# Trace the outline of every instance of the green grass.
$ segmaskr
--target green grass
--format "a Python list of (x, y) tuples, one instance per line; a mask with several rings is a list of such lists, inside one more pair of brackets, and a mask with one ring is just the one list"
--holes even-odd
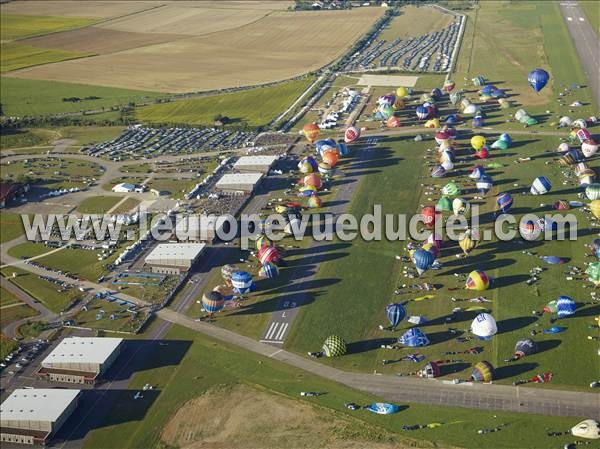
[(0, 358), (4, 358), (5, 357), (19, 346), (18, 342), (5, 336), (4, 334), (0, 334)]
[(26, 258), (35, 257), (53, 250), (53, 249), (46, 246), (42, 243), (26, 242), (15, 246), (9, 249), (8, 254), (13, 257), (21, 259)]
[(62, 127), (55, 129), (63, 138), (76, 140), (79, 145), (89, 145), (104, 142), (115, 138), (122, 134), (122, 133), (125, 128), (122, 126), (74, 126), (70, 127)]
[(28, 46), (13, 42), (0, 44), (0, 73), (8, 72), (28, 67), (90, 56), (92, 54), (88, 53), (46, 49)]
[(20, 301), (14, 294), (2, 287), (0, 287), (0, 307), (3, 306), (19, 303)]
[(55, 139), (58, 137), (53, 131), (42, 129), (27, 129), (14, 133), (0, 135), (0, 149), (2, 150), (14, 148), (24, 148), (44, 145), (48, 145), (50, 141)]
[(303, 79), (288, 82), (269, 87), (259, 88), (232, 93), (214, 95), (194, 99), (174, 101), (167, 103), (141, 107), (136, 110), (136, 116), (139, 121), (146, 123), (182, 123), (212, 126), (216, 115), (220, 114), (228, 117), (233, 121), (232, 125), (246, 125), (250, 127), (265, 126), (292, 103), (314, 80), (311, 76)]
[[(148, 360), (149, 366), (141, 368), (134, 376), (127, 389), (117, 401), (101, 427), (90, 432), (84, 447), (90, 449), (109, 447), (118, 433), (121, 448), (161, 447), (160, 438), (163, 427), (183, 404), (213, 388), (230, 388), (240, 384), (248, 384), (307, 404), (313, 404), (324, 413), (350, 420), (355, 423), (349, 427), (355, 430), (330, 429), (351, 439), (365, 440), (363, 448), (380, 441), (381, 434), (392, 434), (390, 444), (396, 443), (400, 447), (412, 447), (418, 440), (468, 448), (503, 448), (526, 447), (532, 449), (545, 448), (571, 441), (570, 436), (546, 437), (547, 429), (563, 430), (575, 424), (577, 419), (506, 413), (502, 412), (410, 404), (401, 414), (386, 416), (375, 415), (367, 412), (351, 412), (344, 408), (344, 402), (371, 403), (377, 398), (275, 361), (208, 338), (175, 325), (167, 334), (168, 344), (156, 347), (155, 353)], [(148, 399), (136, 401), (131, 400), (132, 391), (139, 390), (146, 383), (153, 385), (157, 395), (150, 406)], [(432, 422), (453, 423), (438, 427), (407, 433), (401, 431), (401, 425)], [(477, 429), (495, 427), (501, 423), (509, 425), (504, 431), (478, 436)], [(325, 395), (315, 399), (300, 399), (299, 391), (327, 391)], [(161, 360), (162, 366), (156, 367), (156, 360)], [(274, 429), (263, 429), (268, 432)]]
[(178, 178), (174, 177), (164, 178), (160, 178), (152, 178), (146, 185), (151, 189), (156, 189), (160, 191), (164, 191), (169, 192), (169, 195), (178, 198), (183, 198), (187, 192), (189, 192), (200, 180), (196, 178)]
[[(74, 317), (77, 326), (87, 327), (95, 329), (101, 329), (111, 331), (131, 332), (139, 325), (139, 321), (143, 318), (143, 314), (138, 314), (137, 318), (133, 319), (131, 314), (127, 310), (128, 306), (121, 306), (114, 302), (113, 303), (102, 300), (92, 300), (87, 305), (88, 311), (81, 309)], [(100, 310), (104, 311), (101, 319), (96, 319)], [(115, 314), (116, 318), (111, 320), (110, 318), (111, 314)]]
[(125, 201), (112, 212), (114, 214), (127, 213), (140, 204), (140, 200), (139, 200), (135, 198), (127, 198)]
[(26, 304), (21, 304), (21, 305), (4, 309), (1, 310), (0, 317), (0, 325), (3, 326), (11, 322), (30, 317), (37, 315), (37, 311)]
[(25, 233), (21, 216), (21, 214), (15, 213), (11, 213), (2, 211), (0, 214), (0, 243), (4, 243), (15, 239), (19, 237)]
[(583, 10), (587, 19), (590, 23), (597, 34), (600, 36), (600, 6), (596, 0), (579, 0), (579, 5)]
[(86, 26), (96, 22), (97, 19), (54, 16), (39, 16), (31, 15), (9, 14), (4, 13), (1, 15), (0, 38), (3, 41), (12, 40), (41, 35), (59, 31), (77, 28)]
[(48, 329), (47, 323), (40, 321), (29, 321), (24, 324), (18, 327), (17, 331), (20, 336), (24, 338), (37, 338), (43, 332)]
[[(0, 94), (0, 98), (5, 116), (43, 116), (68, 112), (75, 112), (91, 110), (110, 111), (111, 107), (124, 106), (131, 102), (136, 103), (151, 101), (156, 98), (166, 98), (166, 94), (143, 91), (104, 87), (90, 85), (37, 80), (29, 80), (3, 76), (0, 80), (2, 87)], [(83, 100), (76, 103), (62, 101), (63, 98), (78, 97)], [(100, 99), (84, 99), (92, 96)]]
[(82, 277), (91, 281), (95, 281), (104, 271), (103, 265), (106, 261), (98, 261), (99, 251), (67, 248), (36, 260), (38, 262), (48, 267), (65, 271)]
[(30, 177), (33, 184), (52, 190), (63, 188), (69, 188), (73, 187), (84, 188), (94, 180), (99, 178), (103, 172), (100, 164), (80, 160), (51, 158), (52, 159), (36, 158), (38, 159), (13, 161), (2, 165), (2, 175), (5, 180), (17, 179), (19, 175), (26, 175)]
[[(41, 279), (36, 275), (16, 267), (7, 267), (2, 269), (2, 274), (8, 278), (10, 282), (12, 282), (55, 313), (62, 311), (72, 302), (74, 298), (79, 297), (79, 291), (72, 289), (65, 291), (61, 291), (59, 286)], [(17, 273), (17, 277), (13, 278), (11, 273)]]
[(104, 214), (119, 202), (123, 198), (118, 196), (96, 196), (87, 198), (78, 205), (76, 211), (83, 214)]

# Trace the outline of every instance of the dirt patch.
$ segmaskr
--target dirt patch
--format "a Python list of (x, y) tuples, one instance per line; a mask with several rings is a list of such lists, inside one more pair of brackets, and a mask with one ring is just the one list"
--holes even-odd
[(184, 449), (223, 449), (227, 448), (250, 449), (284, 448), (289, 449), (313, 448), (344, 449), (398, 449), (409, 447), (393, 439), (392, 435), (358, 421), (349, 419), (319, 410), (308, 404), (256, 389), (246, 385), (239, 385), (229, 389), (214, 389), (199, 397), (189, 401), (180, 408), (163, 429), (161, 437), (164, 443)]
[(140, 47), (172, 41), (186, 37), (185, 35), (154, 33), (140, 33), (114, 30), (110, 30), (98, 27), (88, 27), (80, 29), (51, 34), (44, 36), (27, 39), (22, 41), (26, 45), (42, 48), (100, 54), (110, 53)]

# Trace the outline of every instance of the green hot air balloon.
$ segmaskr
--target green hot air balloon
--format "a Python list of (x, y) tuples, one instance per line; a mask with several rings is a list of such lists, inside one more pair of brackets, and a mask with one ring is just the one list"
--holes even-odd
[(340, 337), (336, 335), (332, 335), (327, 337), (323, 344), (322, 348), (323, 354), (327, 357), (335, 357), (342, 356), (346, 354), (346, 344), (344, 340)]
[(594, 283), (596, 286), (600, 286), (600, 262), (593, 262), (588, 265), (586, 272), (589, 278), (589, 281)]
[(461, 191), (460, 187), (453, 181), (451, 181), (442, 188), (442, 194), (444, 195), (451, 196), (451, 197), (460, 195)]
[(458, 104), (461, 100), (462, 98), (462, 94), (459, 92), (451, 92), (449, 96), (451, 104), (454, 105)]
[(588, 199), (592, 201), (600, 199), (600, 184), (598, 183), (594, 183), (589, 185), (586, 187), (585, 193)]
[(442, 196), (437, 203), (437, 208), (442, 211), (451, 211), (452, 209), (452, 200), (445, 196)]

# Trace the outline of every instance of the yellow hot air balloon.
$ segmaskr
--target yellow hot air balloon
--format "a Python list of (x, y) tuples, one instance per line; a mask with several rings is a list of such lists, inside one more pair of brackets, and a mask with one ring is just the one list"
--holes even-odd
[(590, 209), (593, 215), (598, 219), (600, 219), (600, 200), (595, 200), (590, 203)]
[(468, 231), (459, 236), (459, 246), (463, 251), (466, 256), (478, 245), (479, 241), (478, 239), (479, 235), (477, 232)]
[(470, 208), (470, 204), (466, 201), (460, 198), (455, 198), (452, 203), (452, 208), (455, 215), (465, 215), (469, 212)]
[(404, 87), (401, 86), (396, 89), (396, 93), (397, 97), (402, 98), (406, 97), (408, 94), (408, 90)]
[(310, 123), (303, 126), (303, 133), (306, 138), (311, 144), (315, 142), (319, 136), (320, 130), (319, 126), (315, 123)]
[(486, 143), (486, 138), (480, 135), (477, 135), (472, 137), (470, 142), (473, 148), (477, 151), (483, 147)]

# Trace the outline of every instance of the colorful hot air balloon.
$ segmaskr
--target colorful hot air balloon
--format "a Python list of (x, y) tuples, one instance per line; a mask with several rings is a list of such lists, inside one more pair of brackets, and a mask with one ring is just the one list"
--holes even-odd
[(330, 139), (322, 139), (318, 140), (315, 142), (315, 146), (317, 154), (322, 155), (325, 151), (330, 150), (338, 151), (337, 150), (337, 144), (334, 139), (328, 138)]
[(361, 133), (361, 132), (360, 128), (353, 126), (351, 126), (346, 129), (344, 136), (344, 139), (346, 143), (350, 143), (355, 141), (360, 137)]
[(333, 169), (328, 163), (324, 162), (320, 162), (318, 165), (318, 170), (321, 175), (325, 176), (329, 176), (333, 173)]
[(483, 147), (486, 143), (486, 138), (480, 135), (477, 135), (472, 137), (470, 142), (473, 149), (477, 151)]
[(470, 179), (478, 180), (479, 179), (485, 175), (485, 171), (483, 167), (482, 167), (478, 165), (471, 169), (469, 175), (468, 175)]
[(558, 318), (564, 318), (574, 314), (576, 310), (576, 305), (575, 301), (571, 298), (567, 296), (559, 296), (559, 297), (556, 303), (557, 312)]
[(389, 128), (394, 128), (399, 127), (401, 126), (401, 122), (399, 118), (395, 116), (391, 116), (386, 122), (386, 126)]
[(488, 159), (489, 157), (489, 151), (487, 147), (485, 146), (475, 152), (474, 156), (478, 159)]
[(478, 86), (476, 87), (483, 86), (485, 83), (485, 79), (483, 76), (479, 75), (471, 79), (472, 82), (474, 86)]
[(255, 286), (251, 274), (247, 272), (243, 271), (238, 271), (232, 274), (231, 283), (233, 288), (235, 292), (242, 295), (249, 292), (254, 290)]
[(420, 120), (424, 120), (428, 118), (429, 116), (429, 110), (424, 106), (418, 106), (416, 109), (416, 114), (418, 119)]
[(588, 140), (592, 139), (592, 136), (590, 132), (585, 128), (584, 128), (577, 130), (575, 133), (576, 137), (579, 141), (581, 143), (586, 142), (584, 141)]
[(343, 157), (348, 156), (350, 153), (350, 151), (348, 147), (345, 143), (339, 142), (338, 143), (336, 147), (336, 148), (340, 156)]
[(233, 298), (234, 294), (232, 287), (222, 284), (213, 288), (213, 291), (220, 293), (223, 297), (225, 301), (229, 301)]
[(424, 224), (428, 227), (433, 227), (435, 223), (436, 216), (436, 212), (434, 207), (430, 206), (427, 206), (422, 209), (421, 214), (421, 218)]
[(274, 263), (268, 262), (262, 266), (259, 271), (259, 277), (262, 278), (273, 278), (279, 275), (279, 269)]
[(595, 218), (600, 219), (600, 200), (593, 200), (590, 204), (589, 206), (591, 211)]
[(524, 339), (519, 341), (515, 344), (514, 353), (515, 359), (519, 359), (528, 355), (535, 354), (538, 350), (538, 345), (534, 340), (530, 339)]
[(600, 262), (592, 262), (588, 264), (586, 271), (586, 273), (589, 281), (594, 283), (596, 287), (600, 286)]
[(318, 195), (314, 194), (309, 197), (308, 204), (308, 208), (318, 208), (322, 206), (322, 201), (320, 197)]
[(312, 144), (316, 141), (320, 132), (320, 130), (319, 126), (315, 123), (310, 123), (303, 126), (303, 133), (307, 140)]
[(483, 340), (488, 340), (492, 338), (498, 331), (496, 322), (494, 318), (490, 314), (486, 313), (481, 313), (476, 316), (471, 325), (471, 332), (478, 337)]
[(216, 291), (212, 291), (204, 294), (201, 301), (203, 309), (207, 312), (211, 314), (220, 312), (224, 307), (225, 302), (222, 294)]
[(513, 198), (511, 194), (506, 192), (504, 192), (499, 194), (496, 201), (502, 213), (506, 213), (509, 211), (513, 204)]
[(322, 348), (323, 354), (327, 357), (337, 357), (345, 355), (347, 351), (346, 344), (343, 338), (336, 335), (331, 335), (325, 339)]
[(322, 183), (321, 176), (315, 173), (313, 173), (306, 175), (303, 179), (303, 184), (308, 187), (309, 186), (313, 187), (318, 190), (322, 187)]
[(545, 194), (551, 190), (551, 184), (549, 180), (544, 176), (540, 176), (534, 180), (530, 189), (531, 194), (536, 195), (541, 195)]
[(227, 264), (228, 265), (224, 265), (221, 269), (221, 273), (222, 277), (227, 285), (231, 286), (231, 278), (234, 273), (240, 271), (235, 265)]
[(300, 160), (299, 165), (298, 163), (298, 168), (301, 172), (306, 174), (311, 173), (317, 170), (318, 166), (318, 164), (314, 157), (310, 156), (307, 156)]
[(472, 380), (477, 381), (485, 382), (489, 382), (493, 380), (494, 373), (494, 369), (492, 364), (487, 361), (480, 361), (475, 365), (471, 375)]
[(476, 181), (476, 187), (481, 195), (485, 196), (489, 190), (493, 187), (493, 183), (491, 178), (488, 176), (483, 175), (480, 179)]
[(273, 246), (273, 242), (264, 235), (261, 235), (256, 241), (256, 248), (259, 252), (262, 248), (267, 247)]
[(446, 172), (446, 170), (442, 165), (438, 165), (434, 167), (431, 172), (431, 176), (435, 178), (439, 178), (444, 176)]
[(277, 263), (280, 259), (281, 255), (279, 250), (274, 246), (271, 246), (262, 248), (258, 252), (257, 256), (261, 264), (263, 265), (269, 262), (273, 263)]
[(453, 90), (455, 86), (455, 82), (449, 79), (445, 81), (443, 85), (443, 90), (448, 93), (452, 91)]
[(405, 318), (406, 314), (406, 310), (403, 304), (399, 303), (393, 303), (386, 306), (386, 315), (390, 323), (392, 328), (396, 328), (397, 325)]
[(596, 200), (600, 199), (600, 184), (596, 183), (595, 183), (588, 185), (585, 190), (585, 194), (588, 199), (594, 201), (592, 200)]
[(445, 195), (453, 197), (456, 196), (460, 195), (461, 191), (460, 187), (453, 181), (451, 181), (442, 188), (442, 194)]
[(452, 210), (452, 202), (448, 197), (444, 196), (439, 199), (437, 205), (437, 206), (439, 210), (444, 211), (448, 211)]
[(598, 152), (598, 145), (594, 140), (590, 139), (583, 141), (581, 148), (583, 155), (587, 158), (591, 157)]
[(437, 362), (431, 361), (422, 369), (417, 373), (418, 376), (424, 378), (436, 378), (440, 376), (441, 375), (441, 371), (439, 366)]
[(394, 110), (393, 106), (385, 104), (381, 105), (378, 109), (378, 113), (382, 120), (387, 120), (394, 115)]
[(459, 236), (459, 246), (463, 251), (466, 256), (478, 245), (479, 241), (479, 233), (475, 231), (469, 230)]
[(418, 328), (411, 328), (402, 335), (398, 340), (400, 344), (411, 347), (418, 347), (427, 346), (430, 342), (428, 338), (425, 333)]
[(549, 79), (550, 79), (550, 75), (544, 69), (537, 68), (533, 70), (528, 74), (528, 81), (530, 85), (536, 92), (540, 92), (546, 85)]
[(452, 207), (453, 213), (456, 215), (463, 215), (467, 214), (470, 209), (470, 204), (466, 201), (461, 198), (456, 198), (453, 200)]
[(337, 164), (339, 160), (339, 155), (337, 151), (335, 150), (326, 150), (322, 155), (322, 159), (325, 163), (329, 164), (331, 168), (334, 168)]
[(483, 291), (488, 289), (490, 283), (490, 279), (484, 271), (478, 270), (473, 270), (469, 275), (466, 281), (465, 288), (470, 290)]
[(449, 135), (446, 131), (437, 131), (435, 135), (435, 140), (438, 145), (440, 145), (443, 141), (447, 141), (448, 140), (450, 136)]
[(435, 261), (435, 258), (431, 252), (421, 249), (417, 249), (414, 253), (412, 257), (413, 263), (414, 263), (419, 274), (420, 275), (426, 271), (432, 266)]

